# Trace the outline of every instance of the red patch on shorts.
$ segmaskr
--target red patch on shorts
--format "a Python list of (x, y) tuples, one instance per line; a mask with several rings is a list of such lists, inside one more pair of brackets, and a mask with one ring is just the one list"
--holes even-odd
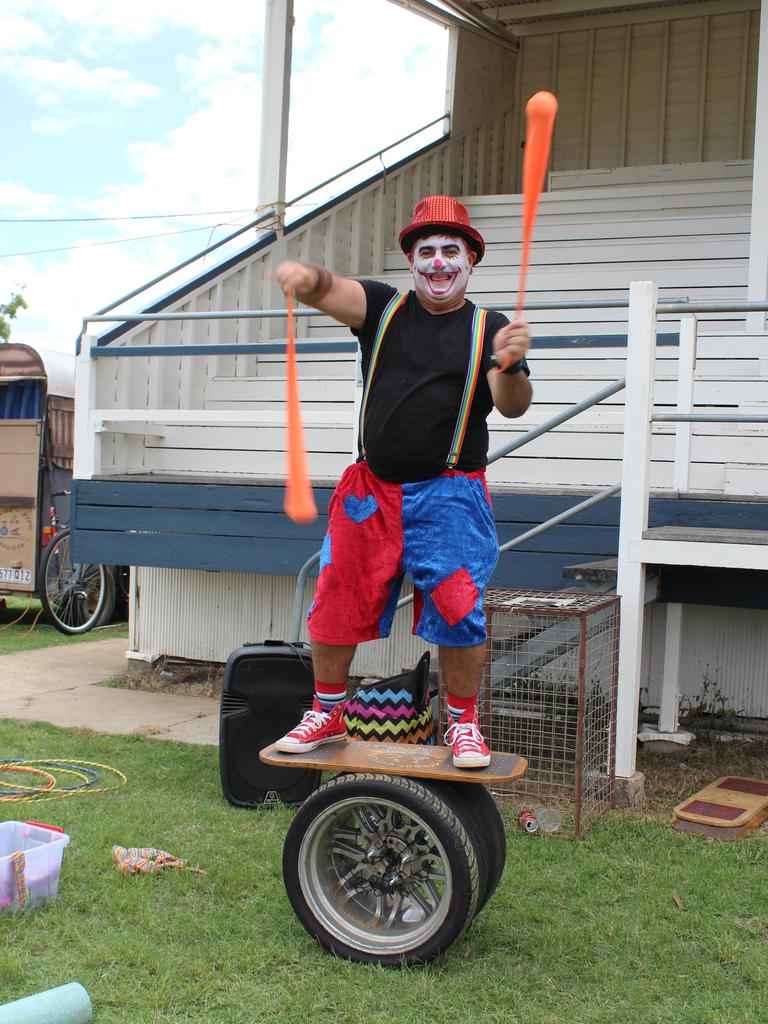
[(476, 603), (479, 593), (470, 574), (462, 567), (453, 573), (434, 588), (430, 596), (440, 614), (449, 626), (454, 626), (467, 616)]

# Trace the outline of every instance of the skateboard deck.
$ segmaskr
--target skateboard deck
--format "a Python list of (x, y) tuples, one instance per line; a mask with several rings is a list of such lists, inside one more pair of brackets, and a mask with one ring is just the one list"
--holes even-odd
[(345, 741), (326, 744), (306, 754), (286, 754), (275, 750), (274, 743), (260, 750), (260, 759), (267, 764), (275, 766), (315, 768), (328, 771), (365, 772), (460, 782), (490, 784), (508, 782), (524, 775), (528, 766), (526, 759), (514, 754), (492, 752), (490, 766), (477, 769), (458, 769), (453, 766), (451, 747), (346, 739)]
[(733, 830), (754, 828), (768, 818), (768, 781), (736, 776), (725, 776), (716, 780), (674, 808), (674, 814), (678, 820), (700, 825)]

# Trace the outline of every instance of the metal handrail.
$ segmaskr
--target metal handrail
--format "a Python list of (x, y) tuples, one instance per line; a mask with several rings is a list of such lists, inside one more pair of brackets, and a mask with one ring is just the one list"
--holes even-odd
[[(624, 388), (627, 380), (621, 377), (612, 384), (588, 397), (562, 413), (558, 414), (509, 443), (489, 453), (488, 464), (517, 449)], [(505, 553), (600, 502), (620, 492), (622, 485), (615, 485), (606, 489), (513, 539), (500, 547), (500, 553)], [(699, 303), (687, 302), (659, 303), (656, 308), (657, 314), (679, 313), (768, 311), (768, 302), (719, 303), (715, 302)], [(764, 414), (745, 415), (737, 414), (721, 414), (715, 418), (707, 414), (692, 414), (667, 413), (653, 416), (654, 421), (683, 422), (687, 421), (758, 422), (768, 421), (768, 416)], [(294, 638), (300, 637), (306, 580), (311, 569), (320, 559), (319, 551), (306, 562), (297, 578), (294, 608)], [(529, 304), (526, 308), (596, 308), (616, 308), (629, 304), (608, 300), (598, 304), (585, 300), (555, 304)], [(397, 610), (411, 603), (413, 594), (400, 598), (396, 606)], [(487, 308), (514, 309), (514, 304), (499, 304)]]
[[(596, 393), (562, 413), (552, 417), (544, 423), (527, 432), (510, 444), (497, 449), (488, 455), (488, 465), (494, 462), (582, 412), (625, 387), (625, 378), (621, 378), (613, 384)], [(575, 505), (504, 544), (499, 549), (500, 555), (535, 537), (553, 527), (621, 491), (621, 485), (613, 485)], [(396, 610), (412, 602), (413, 594), (401, 598), (397, 603)]]
[(294, 617), (292, 638), (292, 642), (296, 642), (300, 639), (301, 627), (303, 615), (303, 607), (306, 584), (310, 570), (319, 562), (322, 552), (318, 551), (307, 560), (301, 568), (297, 577), (297, 581), (294, 596)]
[[(96, 344), (90, 348), (90, 355), (95, 358), (154, 357), (174, 356), (279, 354), (286, 353), (287, 342), (277, 341), (273, 342), (241, 343), (214, 343), (128, 346), (112, 346)], [(294, 346), (297, 353), (319, 352), (324, 353), (357, 352), (358, 346), (357, 341), (327, 340), (325, 341), (297, 341)]]
[[(285, 204), (286, 208), (299, 202), (313, 193), (318, 191), (362, 166), (377, 158), (381, 158), (385, 152), (398, 146), (438, 123), (446, 120), (450, 125), (450, 112), (446, 112), (428, 123), (404, 136), (400, 139), (382, 148), (322, 182), (314, 186)], [(449, 133), (445, 131), (444, 138)]]
[[(145, 283), (98, 311), (100, 315), (104, 314), (144, 292), (186, 267), (208, 255), (244, 233), (274, 218), (276, 203), (255, 219), (224, 238)], [(450, 126), (450, 113), (446, 112), (442, 115), (360, 161), (346, 168), (320, 184), (313, 187), (282, 205), (287, 209), (304, 199), (376, 158), (381, 158), (383, 154), (440, 122), (445, 120)], [(442, 134), (445, 139), (449, 134), (449, 129)]]
[[(595, 393), (561, 413), (557, 414), (538, 426), (528, 431), (516, 440), (489, 453), (488, 458), (489, 465), (566, 421), (597, 404), (604, 399), (625, 388), (625, 377)], [(507, 551), (599, 502), (619, 492), (621, 485), (615, 485), (591, 497), (500, 547), (500, 554)], [(294, 624), (293, 640), (299, 640), (306, 582), (310, 570), (319, 561), (321, 552), (317, 552), (303, 565), (297, 577), (294, 604)], [(413, 594), (400, 598), (396, 606), (398, 609), (412, 602)]]
[[(271, 319), (287, 318), (287, 309), (269, 309), (265, 310), (227, 310), (196, 312), (151, 312), (112, 314), (105, 310), (83, 318), (83, 334), (88, 323), (122, 322), (126, 323), (155, 322), (178, 320), (214, 320), (264, 318)], [(697, 314), (721, 312), (768, 312), (768, 301), (753, 301), (746, 300), (734, 302), (660, 302), (656, 308), (657, 315), (684, 314)], [(604, 300), (588, 300), (545, 301), (525, 303), (527, 310), (628, 309), (628, 299)], [(516, 310), (515, 303), (486, 303), (482, 308), (503, 312)], [(298, 308), (293, 311), (295, 317), (318, 316), (317, 309)]]
[(494, 462), (563, 423), (571, 419), (626, 387), (626, 378), (622, 377), (613, 383), (594, 393), (575, 405), (552, 417), (537, 427), (531, 429), (513, 441), (496, 449), (488, 455), (488, 464)]
[(555, 516), (502, 545), (499, 550), (502, 554), (537, 536), (542, 533), (605, 500), (621, 492), (621, 484), (616, 484), (609, 487)]

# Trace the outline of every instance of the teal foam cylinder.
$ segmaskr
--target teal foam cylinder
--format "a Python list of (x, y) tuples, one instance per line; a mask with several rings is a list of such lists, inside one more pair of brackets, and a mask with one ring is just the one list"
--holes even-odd
[(0, 1006), (0, 1024), (90, 1024), (93, 1018), (90, 998), (83, 986), (76, 982), (55, 988)]

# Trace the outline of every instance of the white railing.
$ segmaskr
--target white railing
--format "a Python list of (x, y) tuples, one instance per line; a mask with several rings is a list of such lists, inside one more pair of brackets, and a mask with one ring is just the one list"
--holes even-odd
[[(630, 286), (623, 459), (617, 590), (621, 598), (619, 677), (617, 717), (616, 776), (629, 777), (634, 773), (646, 586), (646, 566), (666, 564), (768, 570), (768, 533), (761, 539), (750, 531), (733, 531), (727, 536), (712, 530), (667, 531), (666, 536), (649, 529), (651, 435), (653, 422), (671, 422), (677, 424), (674, 478), (681, 491), (687, 486), (692, 422), (768, 423), (768, 413), (693, 412), (693, 378), (697, 346), (696, 312), (765, 311), (767, 303), (679, 304), (659, 303), (656, 284), (637, 281)], [(654, 413), (652, 396), (657, 319), (660, 312), (685, 313), (681, 327), (680, 371), (676, 413)], [(660, 730), (674, 734), (678, 723), (678, 674), (681, 640), (680, 605), (676, 605), (668, 619), (662, 691)]]

